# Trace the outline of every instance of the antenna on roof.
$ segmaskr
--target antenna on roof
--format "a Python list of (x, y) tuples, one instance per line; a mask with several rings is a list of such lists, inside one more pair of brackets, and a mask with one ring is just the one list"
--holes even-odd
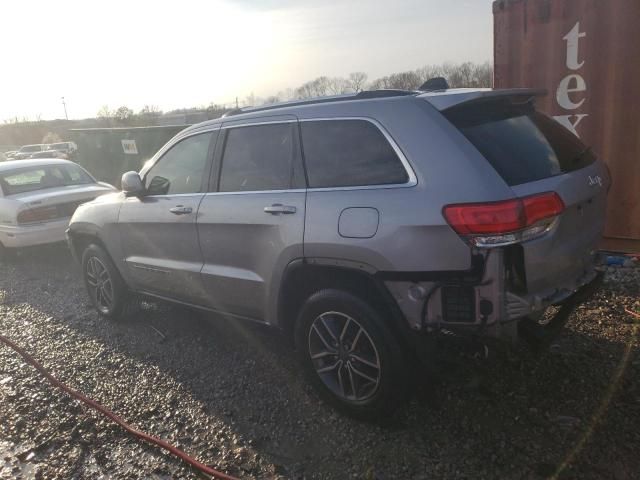
[(446, 79), (442, 77), (436, 77), (428, 79), (422, 86), (420, 86), (418, 90), (423, 91), (445, 90), (450, 88), (448, 84)]

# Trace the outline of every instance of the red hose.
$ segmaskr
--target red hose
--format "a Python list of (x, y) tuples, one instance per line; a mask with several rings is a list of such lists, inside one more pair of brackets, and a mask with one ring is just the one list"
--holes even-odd
[(240, 480), (235, 477), (227, 475), (199, 462), (179, 449), (158, 438), (135, 429), (115, 414), (103, 406), (79, 392), (72, 389), (61, 382), (54, 377), (40, 364), (23, 349), (4, 336), (0, 335), (0, 341), (14, 350), (23, 357), (24, 360), (31, 365), (50, 381), (54, 386), (59, 388), (72, 397), (81, 401), (110, 419), (119, 425), (129, 433), (137, 437), (150, 443), (154, 444), (176, 456), (200, 471), (217, 479), (224, 480)]

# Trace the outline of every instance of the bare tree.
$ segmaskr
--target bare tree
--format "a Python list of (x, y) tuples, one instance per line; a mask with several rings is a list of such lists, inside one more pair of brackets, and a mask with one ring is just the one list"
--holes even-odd
[(373, 81), (371, 85), (371, 89), (390, 89), (413, 90), (417, 89), (422, 83), (421, 76), (415, 71), (407, 71), (405, 72), (395, 73), (388, 76), (382, 77)]
[(139, 115), (144, 116), (157, 116), (162, 114), (162, 110), (160, 110), (158, 106), (154, 105), (149, 105), (147, 104), (140, 110)]
[(134, 116), (135, 115), (133, 111), (129, 108), (125, 106), (120, 106), (114, 113), (114, 117), (118, 120), (124, 123), (129, 122)]
[(451, 88), (461, 88), (468, 87), (475, 88), (492, 87), (493, 67), (488, 61), (482, 64), (476, 64), (472, 62), (467, 62), (458, 64), (445, 63), (441, 65), (428, 65), (419, 69), (416, 71), (424, 82), (432, 77), (444, 77)]
[(299, 87), (295, 90), (295, 94), (297, 98), (308, 98), (319, 97), (328, 95), (329, 91), (330, 79), (325, 76), (321, 76), (311, 81), (307, 82)]
[(484, 64), (475, 65), (474, 77), (478, 87), (493, 88), (493, 65), (489, 62), (482, 63)]
[(443, 65), (427, 65), (416, 70), (416, 72), (420, 78), (422, 83), (423, 83), (432, 78), (439, 77), (445, 77), (445, 69)]
[(339, 77), (328, 78), (327, 87), (328, 93), (332, 95), (338, 95), (347, 93), (351, 90), (350, 87), (349, 81), (343, 78)]
[(364, 90), (367, 82), (368, 76), (365, 72), (351, 72), (349, 76), (348, 82), (351, 90), (356, 93)]
[(114, 117), (114, 112), (112, 112), (108, 106), (109, 105), (103, 105), (97, 113), (96, 116), (97, 118), (108, 119)]
[(295, 93), (294, 94), (296, 98), (309, 98), (313, 96), (313, 93), (312, 82), (307, 82), (295, 89)]

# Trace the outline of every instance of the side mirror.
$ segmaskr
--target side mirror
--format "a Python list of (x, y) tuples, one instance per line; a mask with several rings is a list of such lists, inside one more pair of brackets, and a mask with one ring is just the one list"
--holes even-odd
[(145, 190), (138, 172), (130, 171), (123, 174), (121, 181), (122, 190), (128, 195), (132, 196), (141, 194)]

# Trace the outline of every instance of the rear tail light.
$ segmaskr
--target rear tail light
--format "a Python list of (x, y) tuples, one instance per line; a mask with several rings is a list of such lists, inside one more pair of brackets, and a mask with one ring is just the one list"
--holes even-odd
[(41, 222), (57, 218), (61, 215), (59, 215), (57, 207), (53, 206), (46, 207), (41, 207), (24, 210), (19, 213), (17, 217), (17, 222), (20, 224), (34, 223)]
[(472, 244), (479, 247), (501, 246), (516, 243), (534, 238), (547, 232), (564, 209), (564, 203), (556, 192), (547, 192), (526, 197), (497, 202), (460, 204), (448, 205), (443, 208), (443, 215), (451, 227), (459, 234), (469, 239)]

